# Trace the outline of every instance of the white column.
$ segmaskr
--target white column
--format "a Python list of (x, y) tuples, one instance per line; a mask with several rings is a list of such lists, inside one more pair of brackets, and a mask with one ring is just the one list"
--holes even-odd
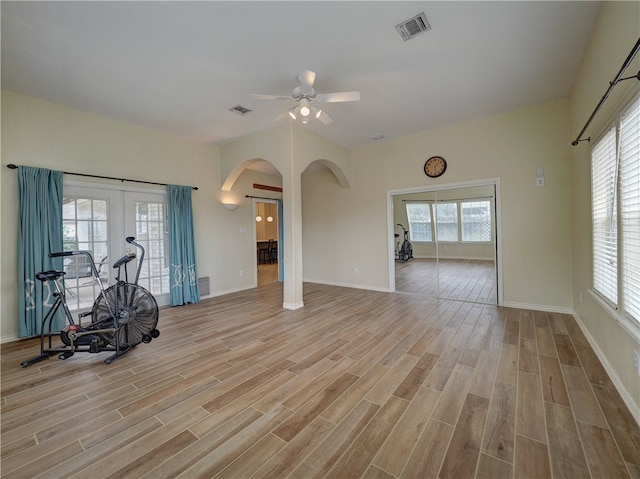
[(283, 308), (293, 310), (304, 307), (303, 294), (302, 265), (302, 227), (301, 174), (291, 151), (290, 166), (283, 174), (283, 218), (284, 252), (284, 274), (283, 297)]

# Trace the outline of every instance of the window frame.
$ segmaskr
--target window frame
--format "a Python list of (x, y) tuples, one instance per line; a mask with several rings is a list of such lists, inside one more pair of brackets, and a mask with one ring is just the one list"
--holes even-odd
[[(635, 317), (626, 310), (625, 305), (629, 300), (634, 290), (628, 283), (627, 273), (630, 263), (637, 267), (634, 260), (626, 261), (624, 252), (629, 245), (625, 243), (624, 218), (626, 211), (621, 199), (623, 178), (623, 165), (624, 161), (638, 162), (637, 155), (630, 160), (620, 148), (622, 138), (626, 131), (620, 131), (626, 115), (635, 115), (640, 119), (640, 113), (633, 113), (635, 108), (640, 110), (640, 93), (633, 95), (631, 100), (623, 105), (618, 111), (613, 122), (608, 124), (600, 136), (593, 142), (590, 154), (590, 171), (591, 216), (592, 278), (589, 293), (623, 328), (637, 340), (640, 340), (640, 317)], [(615, 223), (615, 297), (609, 297), (610, 292), (604, 293), (597, 288), (606, 278), (596, 277), (600, 273), (597, 254), (603, 252), (597, 248), (596, 235), (598, 231), (596, 222), (595, 199), (597, 191), (594, 190), (594, 176), (599, 171), (594, 164), (594, 151), (600, 147), (612, 134), (613, 136), (615, 157), (612, 165), (604, 165), (614, 169), (612, 209), (616, 212), (612, 219)], [(636, 292), (633, 298), (635, 308), (640, 301), (640, 297)], [(639, 137), (636, 141), (640, 142), (640, 129), (636, 124), (634, 134)], [(638, 201), (636, 197), (632, 196), (632, 201)]]
[[(406, 202), (405, 207), (409, 232), (409, 238), (411, 242), (418, 243), (429, 243), (433, 244), (438, 243), (469, 245), (489, 245), (494, 243), (495, 239), (495, 212), (494, 199), (489, 197), (479, 197), (475, 198), (471, 198), (447, 200), (427, 200)], [(464, 203), (475, 203), (478, 202), (488, 202), (490, 215), (490, 239), (477, 241), (464, 239), (462, 205)], [(451, 204), (456, 203), (456, 216), (457, 236), (457, 240), (442, 240), (438, 239), (438, 231), (436, 207), (439, 204)], [(423, 240), (414, 238), (411, 223), (410, 215), (408, 210), (410, 205), (428, 205), (430, 214), (430, 226), (431, 240)]]
[[(459, 200), (459, 206), (458, 204), (459, 212), (460, 238), (460, 242), (464, 244), (483, 245), (492, 244), (494, 239), (494, 216), (493, 212), (494, 210), (492, 198), (475, 198), (473, 199), (469, 199)], [(464, 240), (464, 218), (462, 206), (463, 203), (480, 203), (482, 202), (487, 202), (489, 209), (489, 240)]]
[[(411, 242), (432, 243), (434, 242), (434, 231), (433, 214), (432, 209), (428, 201), (413, 201), (405, 203), (405, 211), (407, 215), (407, 220), (409, 232), (409, 238)], [(414, 205), (426, 206), (429, 213), (429, 231), (430, 239), (426, 240), (422, 239), (415, 239), (414, 236), (413, 229), (409, 207)], [(425, 224), (428, 222), (420, 222)], [(418, 223), (414, 221), (413, 223)]]

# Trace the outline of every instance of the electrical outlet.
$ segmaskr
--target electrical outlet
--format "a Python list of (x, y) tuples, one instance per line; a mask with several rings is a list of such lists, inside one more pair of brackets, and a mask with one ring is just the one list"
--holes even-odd
[(541, 187), (542, 187), (546, 184), (545, 183), (544, 177), (538, 177), (536, 180), (536, 186)]
[(636, 373), (639, 377), (640, 375), (640, 352), (639, 352), (635, 350), (633, 351), (634, 355), (634, 362)]
[(359, 271), (358, 267), (354, 267), (353, 269), (353, 273), (356, 275), (360, 274), (359, 273)]
[(538, 168), (537, 171), (537, 177), (541, 177), (544, 176), (544, 169), (542, 168)]
[(245, 272), (244, 270), (240, 270), (240, 277), (244, 277), (245, 276)]

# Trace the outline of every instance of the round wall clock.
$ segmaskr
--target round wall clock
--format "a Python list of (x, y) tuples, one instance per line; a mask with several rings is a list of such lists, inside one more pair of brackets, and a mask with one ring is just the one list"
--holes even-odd
[(442, 175), (446, 170), (447, 166), (447, 162), (443, 157), (439, 156), (432, 156), (425, 162), (424, 167), (424, 171), (426, 175), (432, 178), (436, 178)]

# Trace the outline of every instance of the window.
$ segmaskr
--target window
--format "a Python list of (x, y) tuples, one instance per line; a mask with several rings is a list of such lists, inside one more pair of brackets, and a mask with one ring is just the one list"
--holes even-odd
[(462, 234), (462, 242), (490, 242), (492, 237), (491, 208), (491, 204), (489, 200), (481, 200), (479, 201), (464, 201), (460, 203)]
[(457, 203), (453, 202), (448, 203), (438, 203), (434, 204), (436, 221), (436, 233), (438, 241), (447, 242), (458, 242), (458, 212)]
[(594, 145), (592, 152), (592, 212), (593, 246), (594, 289), (615, 306), (617, 302), (617, 230), (616, 183), (617, 165), (616, 142), (616, 128), (612, 127), (598, 143)]
[(488, 199), (477, 199), (473, 200), (459, 200), (433, 203), (429, 202), (417, 203), (407, 203), (406, 207), (411, 241), (433, 242), (433, 230), (432, 217), (435, 218), (437, 240), (445, 242), (458, 242), (461, 236), (463, 243), (483, 242), (489, 244), (492, 240), (492, 202)]
[(607, 132), (593, 146), (591, 155), (592, 169), (593, 289), (612, 306), (620, 311), (624, 317), (631, 318), (637, 325), (640, 320), (640, 97), (637, 97)]
[(168, 240), (167, 209), (167, 202), (151, 202), (135, 201), (135, 221), (136, 241), (145, 248), (145, 256), (139, 280), (139, 284), (149, 290), (155, 295), (169, 293)]
[[(109, 273), (109, 268), (103, 264), (108, 259), (108, 201), (104, 199), (87, 198), (65, 195), (63, 199), (63, 247), (64, 251), (82, 250), (91, 252), (101, 277), (107, 277)], [(65, 285), (68, 304), (71, 310), (76, 310), (90, 307), (98, 293), (98, 287), (95, 281), (87, 256), (82, 255), (64, 257)]]
[(406, 207), (409, 225), (410, 237), (412, 241), (417, 241), (432, 242), (432, 228), (430, 206), (428, 203), (407, 203)]
[[(127, 265), (128, 280), (134, 281), (141, 252), (125, 243), (125, 237), (132, 236), (146, 249), (138, 284), (151, 292), (160, 306), (169, 304), (169, 268), (167, 214), (167, 205), (165, 195), (159, 192), (144, 192), (65, 183), (63, 202), (63, 246), (66, 251), (81, 250), (91, 251), (101, 283), (105, 288), (114, 283), (117, 271), (112, 268), (113, 263), (127, 252), (134, 252), (138, 258)], [(72, 312), (89, 309), (99, 293), (99, 284), (91, 273), (91, 268), (85, 255), (76, 255), (63, 258), (67, 302)]]
[(622, 278), (624, 311), (637, 321), (640, 321), (640, 96), (632, 106), (622, 115), (620, 133), (620, 200), (622, 248)]

